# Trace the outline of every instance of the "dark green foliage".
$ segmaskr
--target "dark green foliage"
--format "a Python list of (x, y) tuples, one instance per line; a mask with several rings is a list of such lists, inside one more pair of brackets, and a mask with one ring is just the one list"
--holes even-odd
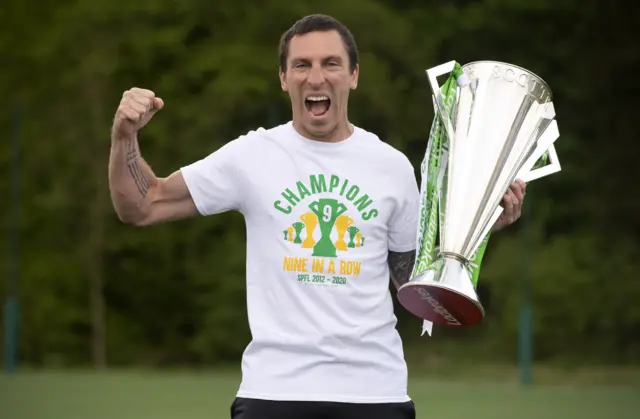
[[(275, 0), (256, 2), (185, 0), (174, 2), (144, 1), (41, 1), (37, 9), (17, 0), (3, 7), (3, 25), (0, 31), (0, 167), (0, 215), (8, 221), (13, 102), (23, 104), (20, 235), (21, 361), (31, 364), (98, 364), (103, 344), (108, 364), (208, 364), (238, 359), (250, 337), (246, 321), (244, 289), (244, 226), (242, 217), (234, 213), (142, 229), (121, 225), (110, 205), (107, 184), (110, 121), (123, 91), (134, 86), (152, 89), (165, 100), (165, 107), (141, 134), (142, 153), (160, 177), (214, 151), (229, 140), (259, 126), (272, 126), (289, 120), (288, 99), (280, 89), (277, 71), (277, 43), (282, 32), (304, 13), (330, 13), (351, 27), (361, 51), (361, 80), (351, 99), (350, 118), (405, 152), (418, 169), (424, 153), (433, 113), (425, 69), (447, 61), (500, 60), (520, 65), (542, 76), (553, 89), (561, 136), (557, 143), (563, 171), (528, 185), (533, 240), (524, 248), (520, 223), (491, 237), (480, 280), (490, 313), (484, 325), (474, 331), (438, 331), (437, 341), (463, 339), (463, 352), (486, 346), (497, 356), (514, 357), (524, 251), (532, 262), (535, 356), (539, 359), (596, 359), (608, 362), (640, 362), (640, 260), (637, 243), (640, 232), (637, 177), (638, 133), (633, 115), (639, 115), (631, 15), (612, 2), (520, 0), (412, 2), (361, 0), (315, 2)], [(433, 349), (437, 340), (412, 342), (419, 333), (419, 322), (398, 308), (402, 333), (418, 353)], [(100, 287), (106, 308), (104, 343), (92, 333)], [(3, 223), (0, 259), (3, 276), (9, 263), (7, 226)]]

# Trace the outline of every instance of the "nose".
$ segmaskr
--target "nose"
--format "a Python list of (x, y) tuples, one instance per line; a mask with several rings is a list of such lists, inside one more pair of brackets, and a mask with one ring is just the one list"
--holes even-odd
[(319, 86), (323, 84), (325, 80), (325, 78), (323, 70), (321, 66), (314, 65), (310, 70), (310, 71), (307, 78), (307, 82), (311, 85), (315, 87)]

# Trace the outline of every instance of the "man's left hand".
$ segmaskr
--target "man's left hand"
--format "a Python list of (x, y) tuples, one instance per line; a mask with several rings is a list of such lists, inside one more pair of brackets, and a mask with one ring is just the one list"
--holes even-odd
[(510, 187), (502, 200), (501, 205), (504, 209), (501, 215), (493, 227), (492, 231), (497, 231), (516, 222), (520, 217), (526, 188), (526, 184), (518, 178)]

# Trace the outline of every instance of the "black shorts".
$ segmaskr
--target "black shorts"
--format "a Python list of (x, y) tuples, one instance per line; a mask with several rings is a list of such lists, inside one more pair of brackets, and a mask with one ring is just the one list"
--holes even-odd
[(365, 404), (330, 402), (298, 401), (272, 401), (242, 398), (236, 398), (231, 407), (231, 419), (416, 419), (416, 414), (413, 402), (397, 403)]

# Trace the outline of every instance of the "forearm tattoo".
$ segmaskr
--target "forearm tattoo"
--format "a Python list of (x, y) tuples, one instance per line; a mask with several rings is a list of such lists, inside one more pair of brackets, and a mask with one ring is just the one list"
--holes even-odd
[(388, 261), (391, 278), (397, 288), (408, 282), (411, 276), (414, 264), (416, 252), (415, 250), (407, 252), (389, 252)]
[(149, 187), (148, 181), (144, 175), (142, 170), (140, 166), (140, 160), (138, 151), (136, 145), (135, 141), (129, 141), (128, 144), (126, 158), (127, 166), (132, 177), (137, 187), (139, 192), (142, 197), (146, 197)]

